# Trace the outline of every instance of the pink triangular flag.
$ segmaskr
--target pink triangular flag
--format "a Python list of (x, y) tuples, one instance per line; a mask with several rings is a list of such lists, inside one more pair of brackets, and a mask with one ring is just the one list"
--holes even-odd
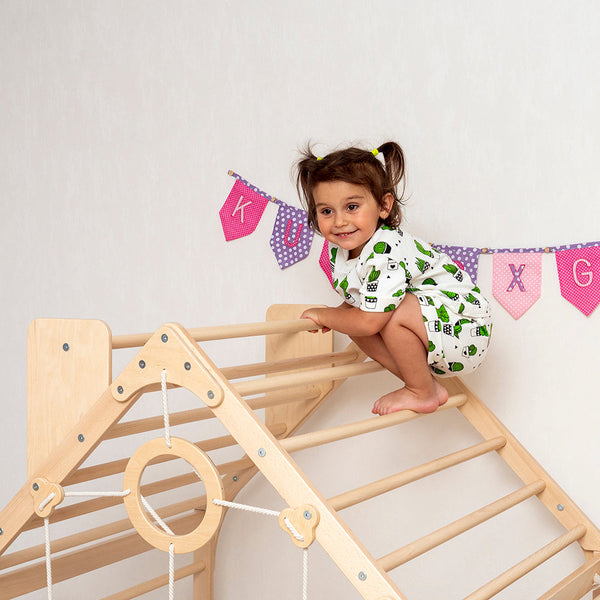
[(504, 308), (516, 319), (520, 318), (538, 299), (541, 294), (542, 267), (541, 254), (537, 253), (495, 253), (493, 259), (493, 295)]
[(237, 179), (219, 213), (226, 240), (229, 241), (246, 236), (254, 232), (262, 216), (269, 199), (261, 195)]
[(600, 247), (592, 247), (588, 248), (579, 248), (562, 251), (556, 253), (557, 268), (562, 296), (587, 316), (591, 314), (600, 302)]

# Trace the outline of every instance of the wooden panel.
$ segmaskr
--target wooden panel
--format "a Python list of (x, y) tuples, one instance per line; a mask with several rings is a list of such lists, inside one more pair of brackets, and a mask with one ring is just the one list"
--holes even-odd
[(104, 391), (111, 381), (111, 331), (104, 322), (95, 320), (51, 319), (37, 319), (31, 323), (28, 332), (28, 474), (32, 476), (58, 444)]
[[(284, 333), (271, 335), (266, 338), (265, 355), (267, 362), (296, 358), (333, 352), (333, 331), (324, 334), (320, 332), (314, 333), (304, 331), (300, 333)], [(266, 413), (266, 424), (285, 423), (288, 428), (287, 436), (297, 429), (320, 404), (327, 394), (333, 390), (333, 381), (318, 384), (321, 395), (316, 399), (281, 405), (268, 409)], [(268, 322), (274, 321), (299, 319), (300, 315), (311, 305), (271, 305), (268, 310), (266, 318)], [(283, 399), (288, 392), (283, 390), (267, 392), (266, 396), (270, 399)], [(329, 366), (334, 366), (333, 361)]]

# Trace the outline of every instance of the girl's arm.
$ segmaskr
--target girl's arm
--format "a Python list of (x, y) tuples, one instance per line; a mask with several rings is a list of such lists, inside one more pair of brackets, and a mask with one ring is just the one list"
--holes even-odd
[(352, 336), (369, 336), (378, 333), (385, 325), (391, 317), (392, 312), (366, 312), (355, 307), (351, 307), (345, 303), (337, 307), (319, 307), (306, 310), (301, 316), (301, 318), (308, 318), (315, 322), (318, 326), (327, 329), (331, 329)]

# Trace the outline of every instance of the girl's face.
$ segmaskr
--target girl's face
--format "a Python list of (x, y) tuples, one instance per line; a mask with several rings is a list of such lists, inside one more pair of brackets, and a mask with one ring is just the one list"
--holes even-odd
[(318, 227), (323, 236), (330, 242), (349, 251), (349, 257), (354, 258), (358, 257), (363, 248), (377, 230), (380, 220), (385, 218), (389, 215), (393, 202), (392, 194), (386, 194), (380, 206), (369, 190), (363, 186), (336, 180), (318, 183), (313, 190), (313, 195), (315, 202)]

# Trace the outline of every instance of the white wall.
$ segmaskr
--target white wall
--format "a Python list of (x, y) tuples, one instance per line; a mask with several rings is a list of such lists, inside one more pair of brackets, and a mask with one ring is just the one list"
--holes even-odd
[[(393, 138), (407, 151), (410, 198), (405, 226), (434, 242), (497, 247), (554, 245), (600, 239), (597, 170), (600, 129), (600, 10), (594, 1), (410, 2), (403, 0), (307, 2), (7, 1), (0, 2), (0, 222), (3, 394), (0, 445), (0, 508), (18, 491), (26, 477), (26, 328), (37, 317), (100, 318), (117, 334), (153, 330), (171, 319), (192, 326), (262, 320), (270, 303), (337, 302), (317, 264), (320, 242), (304, 262), (281, 272), (267, 244), (277, 208), (270, 204), (254, 236), (226, 244), (217, 213), (234, 180), (226, 174), (231, 168), (289, 204), (298, 204), (289, 172), (298, 148), (311, 139), (322, 152), (354, 141), (371, 146)], [(543, 296), (518, 322), (497, 306), (493, 349), (487, 362), (468, 382), (596, 524), (600, 522), (598, 463), (600, 447), (596, 359), (600, 352), (600, 313), (587, 318), (560, 297), (553, 256), (544, 256)], [(515, 481), (500, 477), (508, 491), (500, 491), (487, 475), (496, 467), (485, 463), (473, 488), (470, 465), (456, 471), (464, 484), (443, 476), (348, 513), (348, 520), (378, 556), (514, 489)], [(428, 428), (418, 424), (365, 442), (299, 456), (302, 467), (331, 494), (467, 444), (471, 436), (458, 418), (438, 416)], [(219, 546), (218, 599), (296, 596), (301, 560), (274, 525), (231, 514)], [(543, 518), (466, 535), (449, 554), (468, 553), (462, 561), (436, 550), (393, 576), (408, 597), (462, 597), (542, 544), (513, 550), (506, 529), (524, 530), (529, 541), (545, 522)], [(311, 428), (368, 416), (372, 402), (395, 383), (388, 377), (370, 378), (356, 390), (345, 387), (310, 423)], [(313, 550), (313, 596), (358, 597), (319, 551)], [(573, 551), (561, 568), (551, 563), (536, 581), (527, 579), (499, 598), (537, 597), (582, 557)], [(281, 500), (259, 479), (243, 492), (243, 500), (282, 509)], [(491, 296), (491, 257), (480, 258), (480, 285)], [(153, 574), (167, 565), (160, 559), (141, 561)], [(217, 361), (246, 351), (215, 348)], [(248, 360), (260, 360), (260, 345), (249, 343)], [(386, 523), (376, 520), (384, 510), (391, 515)]]

